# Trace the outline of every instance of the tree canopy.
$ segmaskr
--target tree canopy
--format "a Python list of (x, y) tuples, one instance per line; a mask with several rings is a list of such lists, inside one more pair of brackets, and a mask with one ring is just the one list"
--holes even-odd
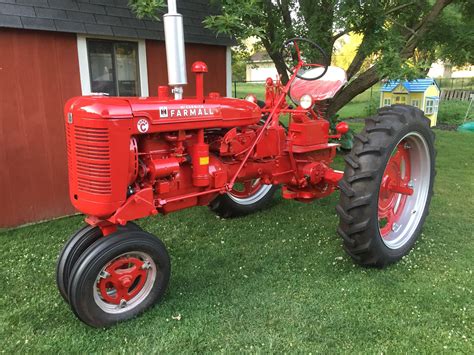
[[(284, 81), (288, 78), (282, 56), (279, 50), (284, 40), (294, 37), (306, 37), (317, 43), (331, 56), (334, 51), (334, 44), (342, 36), (351, 33), (361, 36), (362, 40), (347, 70), (349, 84), (338, 93), (331, 103), (330, 113), (336, 112), (354, 97), (384, 78), (412, 78), (424, 75), (434, 60), (441, 59), (456, 65), (473, 64), (474, 12), (474, 2), (466, 0), (312, 0), (210, 0), (216, 5), (220, 6), (222, 14), (206, 17), (204, 25), (219, 34), (234, 36), (239, 43), (250, 37), (255, 37), (267, 51)], [(164, 2), (160, 0), (131, 0), (135, 12), (142, 16), (151, 16)]]

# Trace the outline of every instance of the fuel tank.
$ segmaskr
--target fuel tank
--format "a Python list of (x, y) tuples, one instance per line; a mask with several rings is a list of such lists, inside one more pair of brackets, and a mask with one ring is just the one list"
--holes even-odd
[(132, 134), (161, 132), (181, 130), (191, 130), (205, 128), (226, 128), (249, 125), (258, 123), (261, 118), (260, 108), (254, 103), (240, 99), (215, 97), (202, 100), (192, 99), (175, 100), (171, 99), (162, 99), (154, 97), (147, 98), (125, 97), (84, 96), (71, 99), (66, 105), (66, 112), (70, 113), (72, 117), (78, 117), (90, 119), (133, 119)]

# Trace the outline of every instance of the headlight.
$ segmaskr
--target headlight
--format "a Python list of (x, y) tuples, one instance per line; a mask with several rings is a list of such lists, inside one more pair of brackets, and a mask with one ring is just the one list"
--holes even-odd
[(245, 100), (256, 104), (257, 102), (257, 97), (253, 94), (248, 94), (247, 96), (246, 94)]
[(313, 105), (313, 100), (311, 96), (312, 95), (304, 94), (300, 99), (300, 104), (301, 108), (306, 109), (308, 109), (312, 107)]

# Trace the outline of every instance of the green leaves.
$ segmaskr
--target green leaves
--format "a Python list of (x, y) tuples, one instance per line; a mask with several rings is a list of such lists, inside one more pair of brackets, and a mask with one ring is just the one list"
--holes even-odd
[(160, 21), (160, 17), (158, 15), (159, 11), (166, 7), (164, 0), (129, 0), (129, 6), (134, 13), (138, 19), (150, 18), (157, 21)]

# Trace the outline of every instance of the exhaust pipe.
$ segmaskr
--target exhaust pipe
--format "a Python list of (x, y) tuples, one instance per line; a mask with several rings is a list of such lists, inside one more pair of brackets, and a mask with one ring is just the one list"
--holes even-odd
[(168, 73), (168, 84), (172, 87), (172, 91), (176, 100), (182, 99), (183, 93), (183, 86), (187, 84), (187, 79), (185, 53), (183, 22), (182, 15), (177, 12), (176, 0), (168, 0), (168, 13), (163, 15), (164, 30)]

